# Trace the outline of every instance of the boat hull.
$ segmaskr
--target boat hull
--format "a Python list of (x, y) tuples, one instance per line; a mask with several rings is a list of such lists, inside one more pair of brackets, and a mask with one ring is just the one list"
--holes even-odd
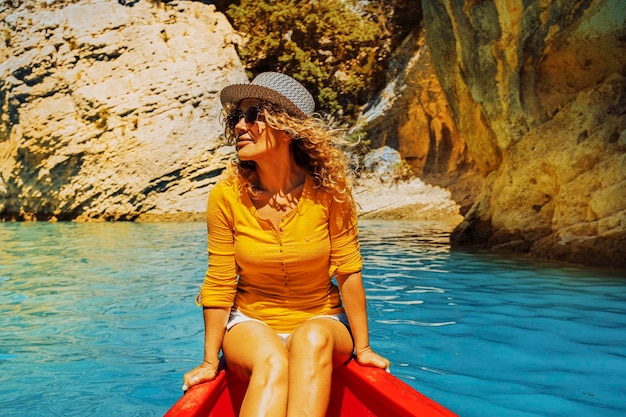
[[(380, 369), (360, 366), (354, 360), (343, 366), (339, 367), (334, 371), (329, 405), (326, 417), (450, 417), (457, 416), (444, 407), (421, 394), (397, 378)], [(166, 413), (164, 417), (238, 417), (242, 401), (247, 387), (246, 383), (225, 370), (213, 381), (194, 386)]]

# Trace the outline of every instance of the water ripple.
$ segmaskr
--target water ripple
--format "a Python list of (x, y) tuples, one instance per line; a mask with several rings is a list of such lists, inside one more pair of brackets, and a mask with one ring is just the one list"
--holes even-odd
[(376, 320), (377, 323), (385, 325), (405, 325), (414, 326), (431, 327), (435, 327), (451, 325), (456, 324), (456, 322), (429, 323), (421, 322), (413, 320), (405, 320), (397, 319), (395, 320)]
[[(368, 298), (372, 347), (392, 360), (391, 371), (417, 389), (465, 417), (480, 416), (516, 417), (569, 415), (613, 417), (626, 415), (626, 332), (626, 283), (624, 272), (573, 267), (489, 253), (450, 250), (448, 225), (433, 223), (363, 221), (360, 235), (364, 262), (363, 276)], [(5, 223), (0, 225), (0, 405), (3, 414), (16, 416), (114, 415), (135, 416), (160, 416), (179, 397), (182, 374), (197, 364), (202, 352), (202, 318), (193, 300), (203, 279), (206, 262), (205, 224), (141, 224)]]

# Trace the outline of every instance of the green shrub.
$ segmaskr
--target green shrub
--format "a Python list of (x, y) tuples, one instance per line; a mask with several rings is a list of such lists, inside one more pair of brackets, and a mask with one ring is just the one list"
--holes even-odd
[(276, 71), (288, 74), (301, 82), (313, 92), (319, 107), (327, 113), (345, 117), (354, 115), (358, 110), (384, 82), (384, 61), (389, 49), (382, 30), (370, 14), (360, 8), (355, 0), (290, 0), (274, 1), (242, 0), (237, 4), (231, 4), (227, 11), (233, 25), (245, 38), (244, 44), (240, 46), (239, 54), (251, 77), (263, 71)]

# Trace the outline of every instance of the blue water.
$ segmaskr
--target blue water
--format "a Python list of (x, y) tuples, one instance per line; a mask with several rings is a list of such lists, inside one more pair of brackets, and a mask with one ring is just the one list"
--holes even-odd
[[(626, 272), (583, 268), (486, 253), (450, 251), (445, 228), (435, 223), (362, 221), (362, 249), (366, 266), (364, 273), (368, 296), (372, 346), (392, 360), (392, 372), (413, 387), (462, 416), (625, 416), (626, 406)], [(203, 278), (206, 262), (205, 225), (197, 223), (165, 224), (115, 223), (77, 224), (69, 223), (0, 223), (0, 416), (161, 416), (180, 397), (181, 376), (202, 359), (202, 319), (193, 301)]]

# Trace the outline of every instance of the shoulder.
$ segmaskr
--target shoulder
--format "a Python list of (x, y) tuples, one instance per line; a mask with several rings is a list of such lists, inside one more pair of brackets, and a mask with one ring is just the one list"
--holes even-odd
[(224, 179), (217, 182), (213, 188), (210, 193), (210, 199), (216, 198), (217, 199), (228, 199), (239, 196), (239, 188), (238, 184), (234, 181), (230, 179)]
[(358, 222), (356, 209), (353, 202), (340, 199), (335, 196), (332, 192), (325, 190), (311, 188), (310, 192), (306, 196), (306, 203), (310, 210), (319, 212), (329, 224), (332, 230), (338, 231), (347, 228), (353, 228)]
[(352, 200), (344, 197), (346, 196), (336, 195), (331, 191), (312, 187), (310, 195), (308, 197), (312, 200), (317, 204), (323, 206), (329, 210), (335, 210), (341, 212), (349, 211), (353, 204)]
[(314, 204), (323, 206), (328, 207), (332, 204), (333, 198), (332, 194), (327, 190), (316, 184), (314, 180), (311, 176), (307, 175), (303, 192), (302, 198), (309, 201)]
[(240, 200), (238, 192), (238, 187), (232, 181), (226, 180), (221, 180), (215, 184), (209, 195), (207, 209), (207, 219), (209, 223), (214, 226), (218, 224), (226, 224), (230, 226), (235, 216), (235, 212), (239, 204)]
[(228, 180), (219, 180), (210, 192), (208, 200), (208, 208), (209, 212), (217, 212), (230, 213), (241, 201), (238, 185), (232, 181)]

